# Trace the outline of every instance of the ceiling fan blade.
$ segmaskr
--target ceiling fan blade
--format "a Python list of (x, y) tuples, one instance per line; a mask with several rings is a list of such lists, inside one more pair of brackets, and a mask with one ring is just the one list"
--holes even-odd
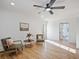
[(52, 14), (53, 14), (53, 11), (50, 10), (49, 13)]
[(33, 5), (34, 7), (45, 8), (45, 7), (37, 5)]
[(46, 9), (43, 10), (37, 13), (40, 14), (46, 11)]
[(50, 2), (48, 3), (50, 7), (54, 4), (56, 0), (50, 0)]
[(55, 7), (51, 7), (51, 9), (64, 9), (66, 7), (64, 6), (59, 6)]

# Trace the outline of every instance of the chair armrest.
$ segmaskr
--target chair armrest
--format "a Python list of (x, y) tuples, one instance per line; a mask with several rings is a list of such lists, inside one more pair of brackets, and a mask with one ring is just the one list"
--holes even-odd
[(22, 41), (21, 40), (17, 40), (13, 42), (16, 44), (22, 44)]
[(18, 49), (19, 47), (23, 48), (23, 44), (21, 40), (16, 40), (15, 42), (14, 40), (14, 44)]

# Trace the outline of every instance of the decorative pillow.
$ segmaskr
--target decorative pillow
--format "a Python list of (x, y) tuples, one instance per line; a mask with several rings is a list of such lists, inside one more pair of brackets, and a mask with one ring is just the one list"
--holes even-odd
[(12, 39), (7, 39), (6, 42), (8, 47), (12, 45), (14, 44), (12, 43), (14, 43)]

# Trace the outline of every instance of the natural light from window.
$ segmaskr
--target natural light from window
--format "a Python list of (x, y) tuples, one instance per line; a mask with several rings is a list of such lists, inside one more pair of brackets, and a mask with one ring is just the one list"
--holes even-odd
[(76, 53), (76, 50), (72, 48), (65, 46), (56, 42), (48, 40), (45, 40), (48, 42), (54, 45), (64, 49), (72, 53)]

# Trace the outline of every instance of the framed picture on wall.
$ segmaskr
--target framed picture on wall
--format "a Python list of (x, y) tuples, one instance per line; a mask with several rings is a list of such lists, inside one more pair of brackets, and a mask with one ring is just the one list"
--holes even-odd
[(20, 31), (29, 31), (29, 25), (30, 24), (26, 23), (21, 22), (20, 25)]

